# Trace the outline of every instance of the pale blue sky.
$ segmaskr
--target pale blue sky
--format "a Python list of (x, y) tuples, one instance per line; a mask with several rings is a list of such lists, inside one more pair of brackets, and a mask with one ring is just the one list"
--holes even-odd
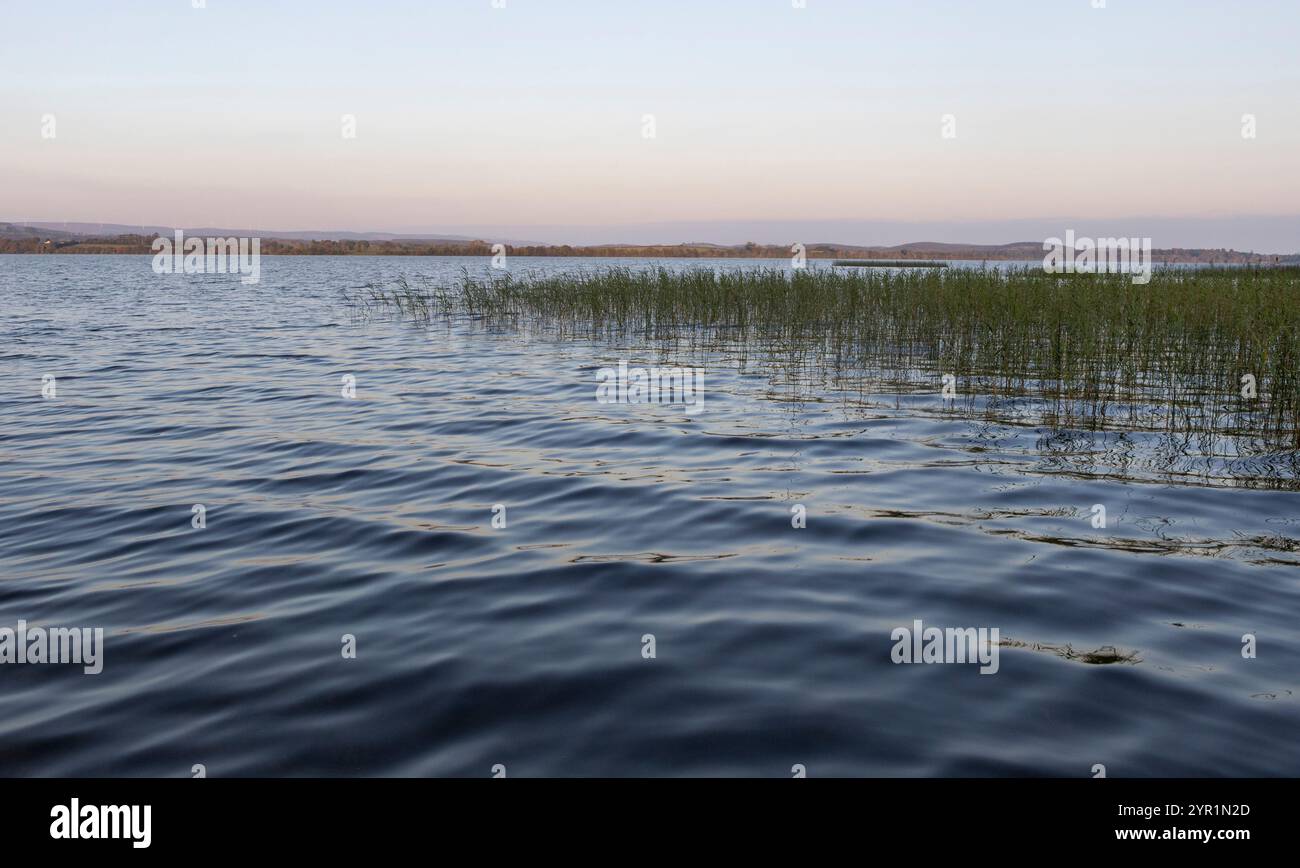
[[(4, 0), (0, 55), (0, 216), (132, 223), (506, 234), (538, 239), (685, 240), (705, 234), (776, 241), (814, 225), (869, 235), (900, 223), (968, 226), (1071, 220), (1158, 226), (1195, 225), (1222, 232), (1225, 244), (1268, 248), (1291, 232), (1228, 218), (1300, 213), (1300, 2), (1277, 0), (1110, 0), (1099, 10), (1088, 0), (810, 0), (799, 10), (788, 0), (510, 0), (499, 10), (488, 0), (329, 2), (214, 0), (195, 10), (189, 0)], [(1244, 114), (1256, 116), (1257, 138), (1242, 138)], [(341, 134), (343, 114), (356, 116), (356, 139)], [(956, 138), (941, 135), (945, 113), (956, 118)], [(56, 137), (41, 138), (44, 115), (55, 117)], [(642, 136), (646, 114), (654, 115), (655, 138)], [(887, 237), (830, 240), (893, 243)]]

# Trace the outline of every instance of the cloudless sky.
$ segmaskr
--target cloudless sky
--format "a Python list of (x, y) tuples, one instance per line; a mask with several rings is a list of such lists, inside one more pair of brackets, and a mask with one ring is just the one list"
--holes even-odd
[[(721, 241), (755, 221), (777, 227), (811, 221), (998, 222), (1063, 217), (1130, 223), (1149, 217), (1226, 219), (1246, 215), (1295, 216), (1300, 210), (1300, 1), (1265, 0), (1086, 0), (808, 0), (804, 9), (787, 0), (506, 0), (504, 9), (487, 0), (209, 0), (197, 10), (190, 0), (0, 0), (0, 216), (167, 225), (460, 232), (496, 229), (548, 241), (572, 227), (622, 227), (682, 223), (696, 236), (716, 225)], [(1257, 138), (1242, 138), (1244, 114), (1256, 116)], [(341, 135), (344, 114), (356, 117), (356, 139)], [(55, 117), (56, 138), (41, 138), (44, 115)], [(956, 138), (940, 135), (945, 114), (955, 116)], [(654, 115), (655, 138), (643, 137), (644, 115)]]

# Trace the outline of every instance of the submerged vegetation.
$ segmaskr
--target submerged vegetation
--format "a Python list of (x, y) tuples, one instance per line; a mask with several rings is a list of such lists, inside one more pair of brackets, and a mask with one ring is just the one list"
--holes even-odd
[(1032, 643), (1004, 638), (998, 643), (1002, 647), (1017, 648), (1056, 654), (1065, 659), (1091, 665), (1105, 665), (1125, 663), (1134, 665), (1142, 662), (1138, 651), (1122, 651), (1113, 646), (1106, 645), (1092, 651), (1078, 651), (1068, 644), (1062, 645), (1036, 642)]
[(566, 338), (641, 340), (673, 352), (715, 350), (764, 354), (782, 366), (814, 371), (841, 391), (854, 388), (873, 394), (939, 392), (946, 374), (955, 390), (954, 404), (970, 411), (1063, 427), (1224, 433), (1240, 439), (1239, 451), (1257, 453), (1300, 448), (1300, 268), (1159, 269), (1148, 285), (1133, 285), (1128, 275), (1050, 275), (1038, 270), (817, 270), (611, 269), (544, 277), (477, 279), (466, 272), (456, 287), (409, 281), (369, 286), (350, 300), (365, 308), (395, 309), (416, 317), (467, 317), (483, 323), (547, 328)]

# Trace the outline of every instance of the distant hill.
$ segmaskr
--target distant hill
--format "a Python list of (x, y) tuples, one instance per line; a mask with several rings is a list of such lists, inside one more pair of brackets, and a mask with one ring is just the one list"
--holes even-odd
[[(250, 228), (208, 227), (141, 226), (137, 225), (61, 221), (57, 222), (37, 221), (22, 224), (21, 228), (37, 229), (46, 237), (108, 238), (133, 235), (172, 235), (178, 227), (188, 235), (211, 237), (226, 237), (235, 236), (307, 241), (326, 240), (410, 241), (433, 241), (466, 242), (476, 240), (473, 236), (426, 234), (412, 234), (319, 230), (285, 231)], [(509, 243), (529, 244), (534, 242), (514, 241)], [(0, 226), (17, 226), (11, 223)], [(0, 237), (17, 237), (1, 234)]]
[(0, 223), (0, 239), (55, 239), (64, 240), (76, 237), (68, 232), (35, 228), (31, 226), (8, 223)]

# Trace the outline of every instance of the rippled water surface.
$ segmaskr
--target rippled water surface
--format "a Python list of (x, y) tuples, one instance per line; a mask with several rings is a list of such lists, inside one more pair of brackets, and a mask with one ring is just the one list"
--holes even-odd
[[(264, 257), (257, 287), (226, 276), (155, 276), (146, 257), (0, 256), (0, 623), (104, 628), (104, 672), (85, 676), (77, 666), (0, 664), (0, 775), (188, 775), (197, 762), (213, 775), (488, 775), (498, 762), (512, 775), (786, 775), (799, 763), (812, 775), (1090, 775), (1098, 762), (1112, 775), (1300, 775), (1300, 513), (1289, 454), (1242, 459), (1227, 448), (1183, 461), (1160, 439), (1121, 430), (1073, 433), (946, 412), (937, 394), (869, 395), (785, 376), (758, 353), (724, 346), (705, 359), (705, 410), (596, 403), (596, 369), (658, 360), (650, 347), (451, 322), (359, 315), (343, 296), (370, 281), (423, 273), (451, 282), (472, 259)], [(894, 665), (890, 631), (918, 619), (928, 626), (998, 626), (1003, 642), (997, 675), (966, 665)], [(513, 260), (516, 271), (606, 267), (609, 261)], [(807, 507), (807, 528), (791, 527), (792, 505)], [(1107, 506), (1107, 528), (1092, 527), (1092, 505)], [(206, 529), (192, 528), (192, 505), (206, 506)], [(340, 654), (344, 634), (356, 637), (356, 660)], [(41, 397), (43, 375), (56, 376), (57, 396)], [(1257, 637), (1257, 658), (1241, 655), (1246, 633)], [(495, 504), (506, 506), (506, 528), (492, 527)], [(644, 635), (655, 636), (655, 658), (642, 657)], [(340, 394), (350, 373), (357, 397)]]

